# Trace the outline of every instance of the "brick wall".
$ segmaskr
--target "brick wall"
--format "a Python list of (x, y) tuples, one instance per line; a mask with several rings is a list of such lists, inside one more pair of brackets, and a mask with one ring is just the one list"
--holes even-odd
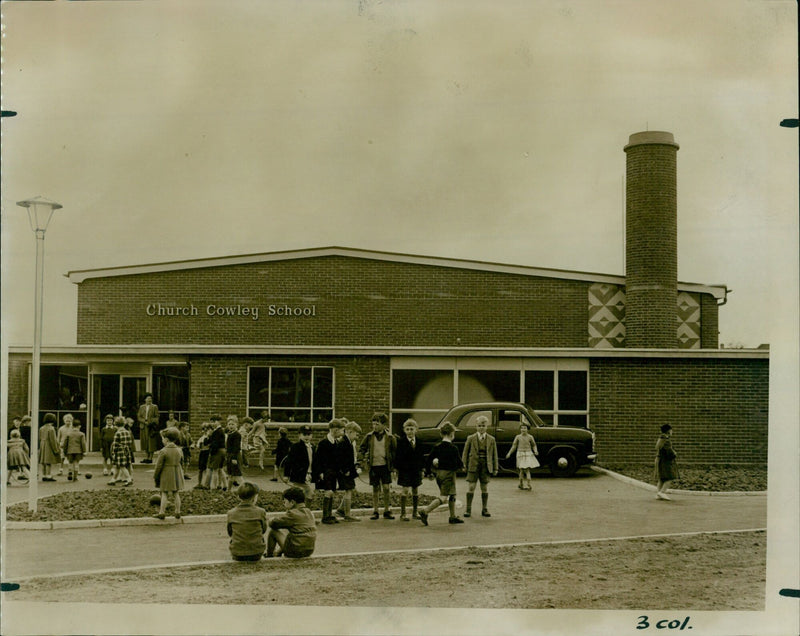
[(706, 294), (700, 294), (699, 299), (701, 307), (701, 348), (718, 348), (719, 344), (719, 306), (716, 300), (713, 296)]
[(8, 401), (7, 403), (9, 422), (13, 416), (29, 414), (28, 403), (28, 367), (31, 357), (9, 355), (8, 368)]
[[(587, 342), (587, 282), (330, 256), (323, 257), (104, 278), (88, 279), (79, 285), (77, 344), (267, 344), (282, 345), (441, 346), (456, 345), (459, 337), (463, 346), (546, 347), (585, 347)], [(259, 307), (258, 321), (249, 316), (208, 316), (206, 305)], [(147, 316), (146, 307), (157, 302), (165, 306), (197, 307), (197, 316)], [(268, 316), (270, 305), (310, 308), (314, 305), (316, 316)]]
[[(268, 357), (196, 356), (191, 358), (190, 389), (190, 423), (193, 436), (198, 437), (200, 424), (216, 412), (224, 418), (230, 414), (236, 414), (240, 419), (246, 415), (247, 403), (247, 366), (335, 366), (335, 415), (357, 421), (365, 433), (371, 430), (369, 422), (374, 411), (389, 412), (389, 359), (385, 357), (366, 357), (360, 356), (338, 357), (312, 357), (290, 356)], [(272, 442), (277, 438), (277, 426), (270, 427), (269, 436)], [(323, 436), (325, 427), (315, 427), (315, 438)], [(298, 438), (294, 429), (289, 436), (293, 441)]]
[(596, 446), (600, 463), (610, 464), (616, 462), (653, 463), (654, 447), (661, 424), (668, 423), (674, 427), (674, 442), (680, 463), (766, 463), (768, 430), (768, 359), (741, 359), (595, 358), (590, 361), (590, 420), (597, 437)]

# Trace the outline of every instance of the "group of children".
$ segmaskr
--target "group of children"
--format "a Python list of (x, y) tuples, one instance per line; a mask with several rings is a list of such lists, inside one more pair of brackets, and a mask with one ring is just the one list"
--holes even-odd
[[(270, 445), (266, 435), (266, 413), (255, 423), (251, 417), (245, 417), (240, 425), (238, 415), (228, 415), (224, 428), (221, 415), (212, 415), (209, 420), (201, 425), (201, 434), (194, 446), (198, 451), (198, 482), (196, 489), (214, 489), (227, 490), (239, 485), (239, 480), (242, 476), (242, 468), (250, 466), (248, 456), (251, 450), (258, 452), (259, 468), (264, 470), (264, 456)], [(275, 458), (272, 481), (277, 481), (279, 467), (291, 445), (286, 428), (282, 427), (278, 430), (279, 438), (273, 451)]]

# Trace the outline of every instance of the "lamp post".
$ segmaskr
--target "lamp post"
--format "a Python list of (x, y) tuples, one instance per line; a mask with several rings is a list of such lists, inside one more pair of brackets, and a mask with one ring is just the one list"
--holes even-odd
[(37, 511), (38, 489), (38, 448), (40, 361), (42, 328), (43, 298), (44, 244), (45, 233), (54, 211), (63, 207), (62, 205), (39, 196), (19, 202), (16, 204), (27, 209), (30, 225), (35, 234), (36, 242), (35, 291), (34, 316), (34, 331), (31, 382), (31, 434), (29, 496), (29, 510), (33, 512)]

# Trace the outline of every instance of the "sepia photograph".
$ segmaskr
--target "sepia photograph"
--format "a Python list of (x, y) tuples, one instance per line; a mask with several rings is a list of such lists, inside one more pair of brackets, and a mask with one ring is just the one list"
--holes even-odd
[(456, 3), (374, 0), (156, 0), (2, 0), (0, 434), (0, 634), (418, 635), (691, 634), (695, 636), (782, 636), (800, 633), (800, 236), (797, 2), (790, 0), (466, 0)]

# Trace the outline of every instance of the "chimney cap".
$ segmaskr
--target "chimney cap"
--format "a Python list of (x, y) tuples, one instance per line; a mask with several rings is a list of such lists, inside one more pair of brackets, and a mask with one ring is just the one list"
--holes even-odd
[(630, 135), (628, 144), (624, 148), (625, 151), (632, 147), (642, 145), (669, 145), (674, 146), (676, 150), (680, 147), (674, 140), (673, 134), (669, 132), (659, 131), (646, 131), (635, 133)]

